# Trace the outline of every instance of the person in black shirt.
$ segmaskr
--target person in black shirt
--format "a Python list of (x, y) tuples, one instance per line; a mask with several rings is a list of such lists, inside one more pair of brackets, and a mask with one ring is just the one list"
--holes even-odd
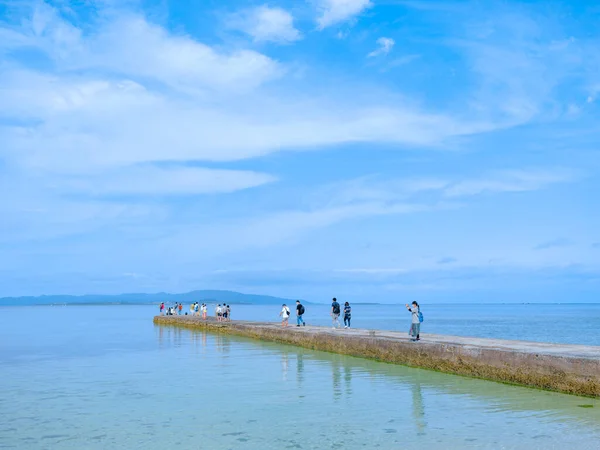
[(303, 319), (303, 315), (305, 311), (305, 307), (301, 304), (300, 300), (297, 300), (296, 304), (297, 324), (298, 327), (306, 325)]

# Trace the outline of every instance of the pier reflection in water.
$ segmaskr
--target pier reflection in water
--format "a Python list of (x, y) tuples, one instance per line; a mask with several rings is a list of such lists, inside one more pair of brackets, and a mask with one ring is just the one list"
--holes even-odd
[[(479, 448), (483, 446), (511, 448), (559, 448), (576, 444), (580, 448), (594, 448), (595, 439), (600, 437), (600, 401), (506, 385), (399, 366), (237, 337), (230, 337), (229, 358), (237, 360), (230, 368), (245, 375), (237, 407), (230, 412), (238, 417), (238, 425), (245, 423), (245, 417), (253, 416), (252, 426), (246, 429), (243, 425), (245, 439), (271, 439), (272, 449), (284, 443), (291, 446), (360, 448), (365, 446), (387, 448), (399, 445), (409, 448), (419, 445), (443, 445), (447, 448)], [(284, 439), (280, 433), (263, 427), (273, 421), (284, 424), (289, 431)], [(207, 340), (214, 342), (216, 352), (221, 352), (223, 336), (208, 333)], [(240, 406), (247, 403), (253, 406), (246, 411)], [(268, 390), (260, 391), (267, 384)], [(306, 431), (295, 433), (298, 428)], [(296, 377), (289, 376), (295, 370)], [(593, 408), (581, 408), (590, 404)]]

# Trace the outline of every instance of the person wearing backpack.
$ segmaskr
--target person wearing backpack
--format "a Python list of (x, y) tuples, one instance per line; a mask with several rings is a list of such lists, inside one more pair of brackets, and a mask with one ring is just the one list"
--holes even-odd
[(287, 327), (288, 325), (288, 321), (291, 314), (290, 310), (287, 306), (286, 304), (282, 304), (282, 309), (279, 315), (282, 317), (282, 324), (281, 322), (282, 327)]
[(303, 305), (301, 304), (300, 300), (297, 300), (296, 304), (297, 322), (297, 326), (300, 327), (301, 325), (304, 326), (306, 325), (303, 319), (303, 314), (305, 313), (305, 309)]
[(340, 309), (340, 304), (338, 303), (336, 298), (333, 298), (331, 313), (332, 319), (332, 325), (333, 329), (340, 328), (341, 326), (340, 321), (339, 323)]
[(420, 341), (420, 325), (423, 320), (423, 316), (421, 312), (420, 313), (420, 308), (419, 304), (414, 300), (410, 308), (408, 304), (406, 304), (407, 311), (411, 312), (412, 317), (411, 324), (411, 329), (410, 334), (412, 337), (412, 341)]

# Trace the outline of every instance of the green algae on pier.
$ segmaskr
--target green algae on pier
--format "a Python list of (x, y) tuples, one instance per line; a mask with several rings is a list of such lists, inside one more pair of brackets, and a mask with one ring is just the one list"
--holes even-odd
[(241, 321), (218, 322), (211, 318), (205, 320), (190, 316), (155, 316), (154, 323), (161, 325), (170, 325), (236, 335), (299, 346), (315, 350), (325, 351), (460, 375), (578, 395), (600, 398), (600, 347), (535, 343), (529, 342), (433, 335), (425, 336), (420, 343), (413, 343), (402, 333), (379, 330), (334, 330), (315, 326), (282, 328), (279, 324)]

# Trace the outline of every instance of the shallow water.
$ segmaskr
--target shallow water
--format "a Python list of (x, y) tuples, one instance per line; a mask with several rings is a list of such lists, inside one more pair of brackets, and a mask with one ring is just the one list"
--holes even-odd
[(36, 449), (179, 448), (215, 449), (244, 448), (254, 449), (417, 448), (595, 449), (600, 441), (600, 401), (505, 385), (240, 338), (214, 335), (190, 330), (153, 326), (151, 308), (122, 307), (4, 308), (0, 317), (0, 374), (4, 383), (0, 396), (0, 448)]

